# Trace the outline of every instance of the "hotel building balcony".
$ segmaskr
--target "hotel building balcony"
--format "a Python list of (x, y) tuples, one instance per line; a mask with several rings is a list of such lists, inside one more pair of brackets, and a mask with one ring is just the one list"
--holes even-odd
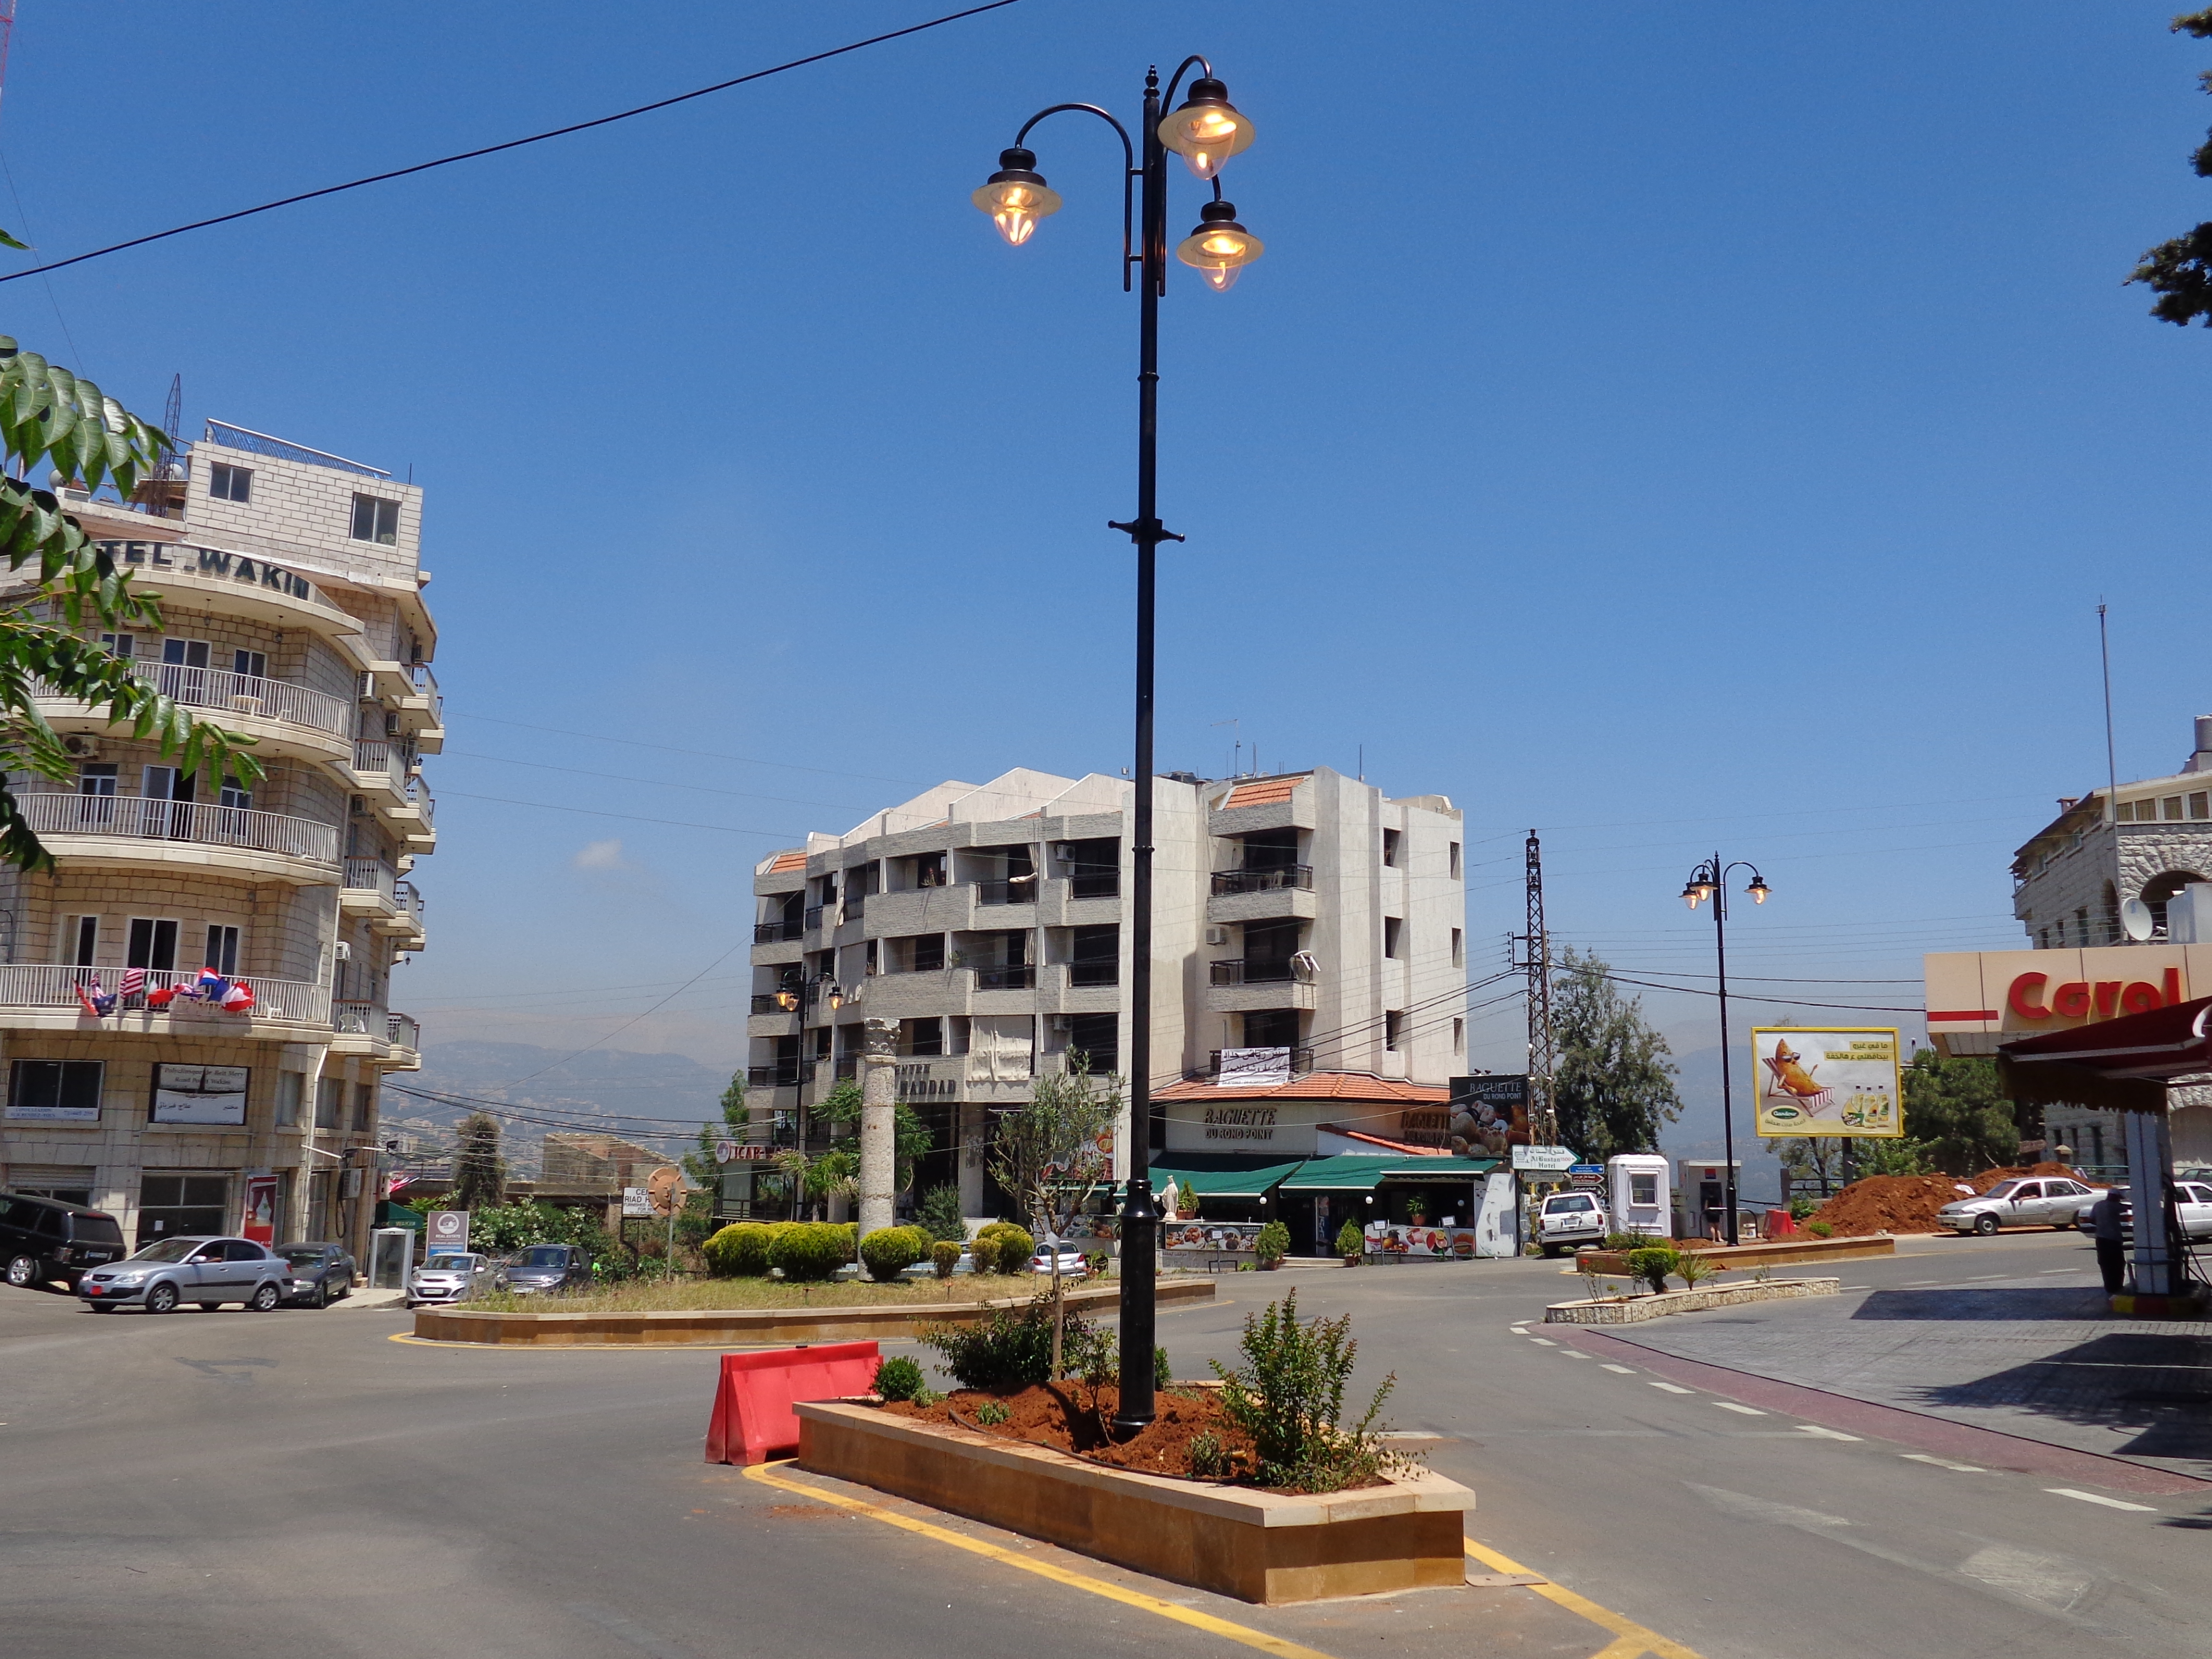
[(329, 885), (338, 861), (337, 830), (331, 824), (248, 808), (140, 797), (46, 792), (19, 797), (25, 822), (56, 855), (89, 863), (197, 865), (305, 884)]
[[(120, 1030), (125, 1032), (184, 1034), (290, 1042), (319, 1039), (331, 1030), (332, 1007), (329, 988), (307, 982), (240, 974), (255, 994), (254, 1006), (241, 1014), (194, 1000), (175, 1000), (159, 1008), (147, 1007), (143, 992), (117, 1006), (112, 1027), (87, 1015), (78, 994), (113, 994), (118, 991), (122, 970), (59, 964), (0, 964), (0, 1014), (10, 1028), (56, 1031)], [(145, 970), (145, 992), (193, 989), (199, 971)]]

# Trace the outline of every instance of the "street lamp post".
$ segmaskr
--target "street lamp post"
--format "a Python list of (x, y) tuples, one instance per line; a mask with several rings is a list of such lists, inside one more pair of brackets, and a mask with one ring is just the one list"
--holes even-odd
[(1750, 871), (1751, 878), (1744, 890), (1761, 905), (1771, 891), (1755, 866), (1741, 860), (1723, 865), (1717, 853), (1694, 870), (1680, 895), (1692, 910), (1710, 898), (1715, 923), (1721, 1045), (1721, 1071), (1723, 1103), (1723, 1180), (1725, 1238), (1730, 1246), (1739, 1243), (1735, 1161), (1734, 1158), (1730, 1035), (1727, 1003), (1728, 991), (1725, 962), (1726, 882), (1729, 872), (1738, 869)]
[[(1167, 154), (1176, 150), (1197, 177), (1214, 183), (1197, 228), (1176, 247), (1176, 258), (1197, 270), (1217, 292), (1232, 287), (1243, 266), (1261, 255), (1263, 246), (1237, 222), (1234, 205), (1222, 200), (1217, 175), (1223, 162), (1250, 144), (1254, 131), (1204, 58), (1193, 55), (1179, 65), (1163, 94), (1156, 69), (1146, 72), (1139, 141), (1109, 112), (1094, 104), (1058, 104), (1039, 112), (1023, 125), (996, 171), (971, 197), (1010, 246), (1022, 246), (1062, 201), (1036, 170), (1036, 157), (1024, 144), (1033, 127), (1062, 111), (1091, 113), (1107, 122), (1121, 138), (1125, 161), (1122, 279), (1127, 292), (1134, 267), (1140, 303), (1136, 514), (1109, 526), (1130, 536), (1137, 554), (1133, 842), (1129, 1165), (1121, 1221), (1118, 1431), (1131, 1435), (1154, 1420), (1155, 1273), (1158, 1214), (1150, 1184), (1155, 578), (1157, 546), (1184, 538), (1165, 529), (1157, 512), (1158, 307), (1167, 278)], [(1188, 70), (1200, 69), (1182, 106), (1164, 115)]]

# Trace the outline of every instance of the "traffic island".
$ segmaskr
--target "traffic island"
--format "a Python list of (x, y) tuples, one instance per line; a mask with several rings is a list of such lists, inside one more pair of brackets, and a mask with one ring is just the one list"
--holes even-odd
[[(1699, 1260), (1723, 1270), (1818, 1264), (1829, 1261), (1892, 1255), (1895, 1253), (1896, 1237), (1885, 1234), (1826, 1238), (1803, 1237), (1744, 1245), (1698, 1248), (1693, 1242), (1652, 1239), (1654, 1245), (1694, 1250)], [(1625, 1252), (1584, 1249), (1575, 1253), (1578, 1270), (1622, 1276), (1629, 1274)]]
[[(914, 1340), (925, 1326), (978, 1324), (997, 1310), (1025, 1306), (1032, 1298), (1027, 1294), (961, 1303), (910, 1302), (801, 1307), (665, 1310), (632, 1312), (494, 1311), (472, 1310), (466, 1305), (416, 1309), (414, 1334), (417, 1339), (483, 1346), (742, 1346), (836, 1341)], [(1217, 1288), (1210, 1279), (1161, 1279), (1156, 1288), (1156, 1301), (1162, 1307), (1212, 1300)], [(1110, 1314), (1118, 1301), (1119, 1287), (1109, 1285), (1066, 1291), (1069, 1308)]]
[(1117, 1468), (1062, 1451), (854, 1402), (799, 1402), (800, 1468), (868, 1486), (1165, 1579), (1257, 1603), (1273, 1605), (1342, 1596), (1459, 1585), (1466, 1576), (1463, 1512), (1474, 1507), (1474, 1493), (1455, 1481), (1425, 1472), (1386, 1476), (1376, 1485), (1322, 1495), (1288, 1493)]
[(1570, 1301), (1547, 1307), (1544, 1322), (1552, 1324), (1613, 1325), (1641, 1322), (1672, 1315), (1776, 1299), (1838, 1295), (1840, 1280), (1831, 1277), (1804, 1279), (1753, 1280), (1674, 1291)]

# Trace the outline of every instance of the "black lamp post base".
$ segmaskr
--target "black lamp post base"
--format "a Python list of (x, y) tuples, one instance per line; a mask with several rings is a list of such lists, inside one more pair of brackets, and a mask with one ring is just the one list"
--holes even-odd
[(1118, 1405), (1112, 1421), (1115, 1434), (1122, 1439), (1135, 1436), (1155, 1420), (1156, 1273), (1158, 1216), (1148, 1176), (1131, 1178), (1121, 1216), (1119, 1325), (1120, 1354)]

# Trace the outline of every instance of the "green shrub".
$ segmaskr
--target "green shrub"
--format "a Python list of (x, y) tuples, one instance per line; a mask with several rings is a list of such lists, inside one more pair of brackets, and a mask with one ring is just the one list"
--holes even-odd
[(967, 1245), (972, 1272), (977, 1274), (988, 1274), (994, 1270), (998, 1258), (998, 1242), (995, 1237), (987, 1237), (980, 1234)]
[(1291, 1234), (1286, 1225), (1278, 1219), (1269, 1221), (1261, 1229), (1255, 1242), (1255, 1251), (1258, 1260), (1263, 1263), (1279, 1261), (1288, 1255), (1291, 1243)]
[(1357, 1222), (1347, 1220), (1340, 1230), (1335, 1239), (1335, 1252), (1347, 1261), (1363, 1258), (1364, 1252), (1364, 1233)]
[(1693, 1289), (1700, 1283), (1720, 1271), (1719, 1266), (1701, 1251), (1683, 1251), (1678, 1253), (1673, 1271), (1683, 1282), (1686, 1288)]
[(1626, 1267), (1632, 1277), (1648, 1285), (1654, 1292), (1665, 1292), (1668, 1275), (1678, 1271), (1679, 1253), (1670, 1246), (1647, 1246), (1630, 1251), (1626, 1258)]
[(1113, 1261), (1108, 1252), (1101, 1250), (1084, 1254), (1083, 1259), (1089, 1272), (1095, 1277), (1103, 1277), (1109, 1272)]
[(939, 1184), (925, 1194), (917, 1207), (916, 1224), (930, 1235), (933, 1241), (963, 1242), (965, 1236), (965, 1225), (962, 1216), (957, 1187), (951, 1184)]
[(1194, 1436), (1188, 1448), (1189, 1473), (1198, 1478), (1218, 1478), (1228, 1472), (1228, 1462), (1226, 1449), (1221, 1437), (1209, 1431)]
[(1624, 1254), (1662, 1242), (1643, 1235), (1623, 1232), (1615, 1232), (1606, 1235), (1602, 1242), (1602, 1248), (1608, 1252)]
[(954, 1275), (962, 1251), (962, 1245), (955, 1240), (938, 1239), (931, 1246), (931, 1259), (935, 1275), (939, 1279), (948, 1279)]
[(769, 1246), (769, 1263), (787, 1279), (797, 1282), (830, 1280), (851, 1256), (848, 1226), (825, 1223), (787, 1223)]
[(748, 1222), (725, 1226), (709, 1237), (702, 1247), (711, 1273), (719, 1277), (758, 1277), (767, 1275), (770, 1268), (769, 1248), (779, 1229), (790, 1224), (765, 1224)]
[(933, 1243), (920, 1227), (896, 1226), (876, 1230), (860, 1241), (860, 1255), (872, 1280), (885, 1283), (899, 1277), (906, 1268), (926, 1258)]
[(1028, 1231), (1012, 1222), (994, 1221), (978, 1231), (977, 1241), (990, 1237), (996, 1243), (996, 1271), (1005, 1274), (1014, 1274), (1024, 1271), (1036, 1248), (1034, 1237)]
[(925, 1378), (920, 1367), (913, 1359), (902, 1357), (893, 1357), (881, 1361), (874, 1379), (874, 1392), (885, 1401), (913, 1400), (925, 1389)]
[(1834, 1228), (1832, 1224), (1826, 1222), (1814, 1220), (1807, 1224), (1807, 1231), (1818, 1237), (1826, 1238), (1834, 1236)]
[[(996, 1308), (987, 1320), (969, 1327), (932, 1326), (923, 1328), (921, 1340), (944, 1356), (943, 1366), (963, 1388), (1013, 1389), (1045, 1382), (1050, 1378), (1053, 1318), (1050, 1297), (1042, 1296), (1019, 1309)], [(1068, 1310), (1061, 1327), (1063, 1364), (1072, 1371), (1089, 1376), (1097, 1369), (1101, 1348), (1111, 1352), (1113, 1337), (1095, 1328), (1075, 1310)]]
[(993, 1426), (1006, 1423), (1011, 1416), (1010, 1409), (1000, 1402), (994, 1400), (983, 1401), (975, 1410), (975, 1420), (980, 1425)]
[(1373, 1479), (1391, 1462), (1376, 1424), (1383, 1403), (1395, 1387), (1395, 1375), (1385, 1378), (1362, 1418), (1346, 1425), (1344, 1393), (1356, 1360), (1358, 1344), (1349, 1335), (1349, 1316), (1300, 1322), (1294, 1292), (1245, 1319), (1240, 1348), (1247, 1364), (1238, 1370), (1212, 1362), (1223, 1384), (1219, 1397), (1223, 1413), (1253, 1437), (1259, 1461), (1260, 1484), (1310, 1492), (1330, 1492)]

